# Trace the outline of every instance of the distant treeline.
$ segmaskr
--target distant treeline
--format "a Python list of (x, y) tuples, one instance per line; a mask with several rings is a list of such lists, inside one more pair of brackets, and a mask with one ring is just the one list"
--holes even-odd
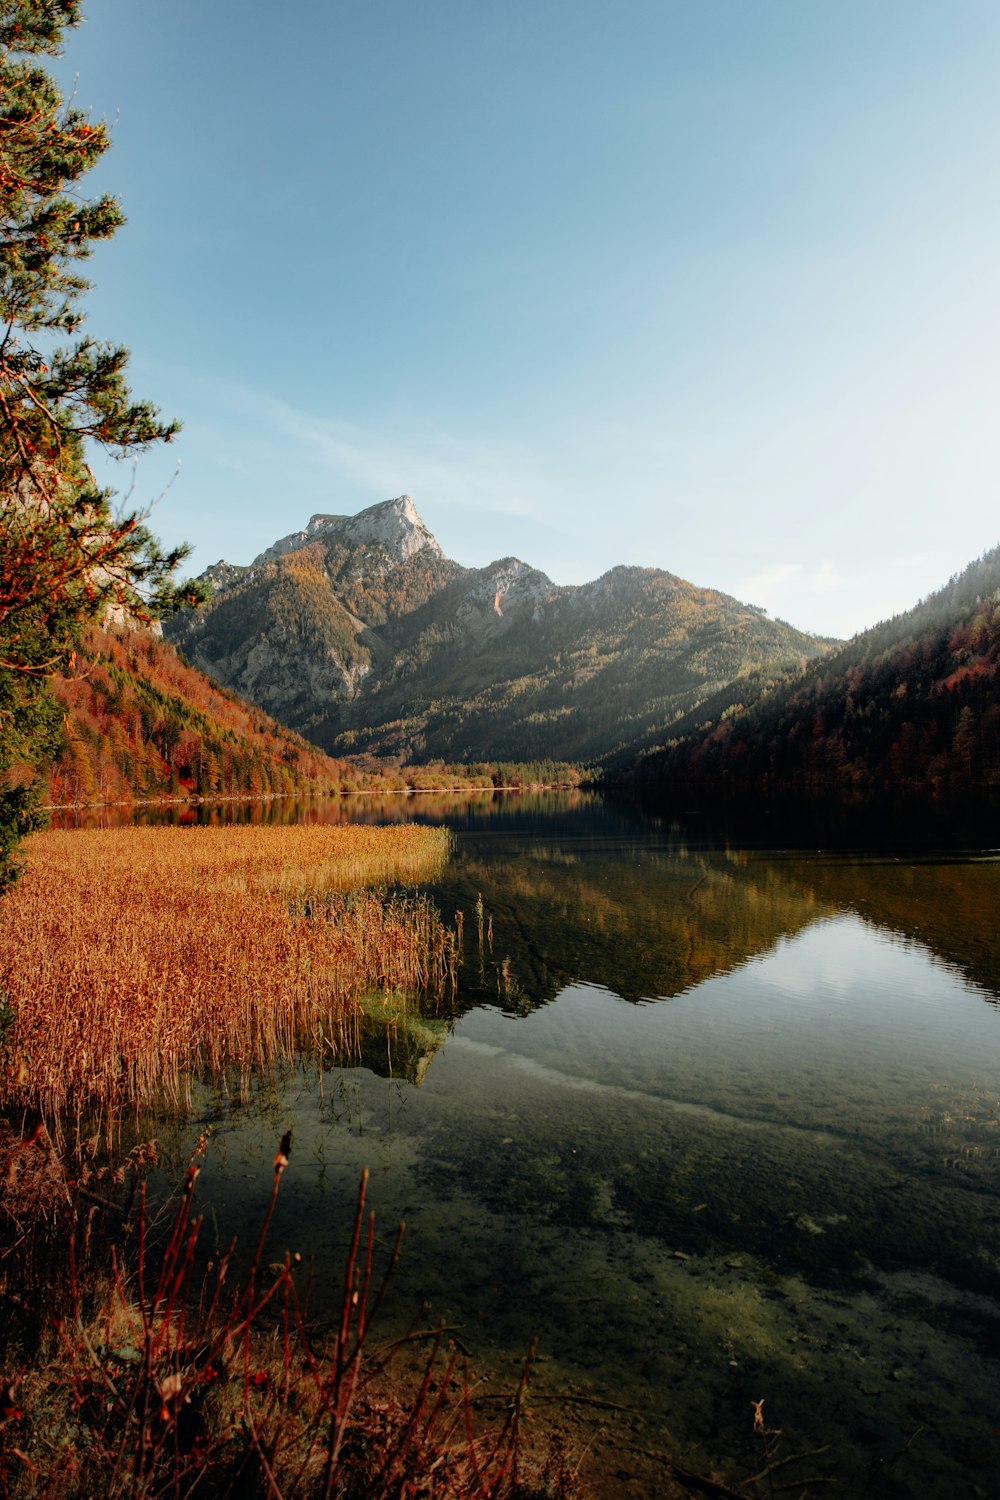
[(721, 798), (759, 793), (961, 795), (980, 789), (1000, 789), (1000, 551), (997, 547), (907, 613), (876, 625), (827, 657), (781, 678), (745, 680), (720, 695), (677, 727), (669, 742), (640, 759), (629, 775), (640, 788)]
[(53, 690), (63, 709), (62, 744), (49, 774), (49, 802), (55, 806), (193, 797), (247, 798), (348, 792), (577, 785), (583, 776), (579, 768), (554, 761), (405, 765), (401, 757), (386, 763), (367, 757), (334, 759), (182, 661), (174, 648), (146, 631), (111, 631), (92, 628), (86, 633), (71, 676), (56, 677)]

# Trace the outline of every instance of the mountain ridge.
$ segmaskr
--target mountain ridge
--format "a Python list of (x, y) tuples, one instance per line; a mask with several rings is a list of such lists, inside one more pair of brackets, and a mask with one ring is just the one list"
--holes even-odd
[(771, 681), (747, 681), (741, 702), (710, 700), (678, 723), (670, 741), (639, 760), (629, 774), (644, 789), (670, 788), (683, 797), (706, 795), (715, 798), (860, 795), (952, 797), (1000, 793), (1000, 549), (987, 552), (906, 612), (872, 626), (815, 663)]
[(221, 561), (203, 575), (214, 591), (208, 607), (167, 622), (167, 634), (196, 665), (330, 752), (466, 760), (498, 755), (520, 759), (541, 756), (596, 762), (631, 742), (639, 749), (653, 735), (724, 684), (752, 670), (790, 665), (824, 652), (829, 645), (718, 591), (701, 589), (664, 570), (617, 564), (583, 585), (556, 585), (544, 572), (510, 554), (473, 569), (448, 559), (407, 495), (346, 516), (316, 513), (305, 527), (278, 540), (243, 568)]

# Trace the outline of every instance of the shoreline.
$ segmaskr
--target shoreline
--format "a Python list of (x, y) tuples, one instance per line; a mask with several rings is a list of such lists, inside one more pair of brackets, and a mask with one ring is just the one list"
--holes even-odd
[(492, 795), (499, 792), (509, 793), (542, 792), (586, 789), (586, 784), (579, 782), (535, 783), (520, 784), (506, 784), (483, 787), (445, 785), (430, 787), (373, 787), (290, 793), (274, 793), (256, 796), (245, 795), (168, 797), (121, 799), (115, 801), (46, 803), (41, 805), (41, 811), (52, 813), (108, 809), (229, 805), (233, 804), (260, 805), (283, 801), (331, 800), (349, 797), (381, 796), (462, 795)]

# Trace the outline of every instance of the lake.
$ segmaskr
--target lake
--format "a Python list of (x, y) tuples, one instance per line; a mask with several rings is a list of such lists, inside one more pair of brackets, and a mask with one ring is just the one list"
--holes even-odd
[(996, 1496), (1000, 1451), (1000, 858), (989, 851), (926, 851), (874, 850), (729, 847), (717, 837), (578, 792), (564, 795), (329, 804), (318, 816), (420, 817), (454, 829), (454, 857), (434, 895), (446, 916), (462, 910), (467, 951), (454, 1004), (386, 1021), (374, 1006), (355, 1066), (291, 1068), (237, 1101), (206, 1085), (189, 1132), (213, 1127), (199, 1190), (220, 1238), (249, 1237), (266, 1197), (278, 1134), (295, 1129), (270, 1247), (317, 1257), (319, 1307), (335, 1305), (360, 1171), (367, 1165), (382, 1245), (390, 1245), (398, 1219), (407, 1223), (403, 1255), (380, 1320), (383, 1337), (445, 1321), (491, 1381), (512, 1384), (536, 1336), (535, 1409), (591, 1421), (604, 1462), (604, 1494), (655, 1495), (657, 1452), (740, 1485), (779, 1460), (768, 1481), (794, 1495)]

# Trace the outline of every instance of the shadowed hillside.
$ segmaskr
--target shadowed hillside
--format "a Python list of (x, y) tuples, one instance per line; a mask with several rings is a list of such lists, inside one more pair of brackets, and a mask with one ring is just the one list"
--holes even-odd
[(719, 695), (685, 720), (667, 745), (644, 757), (634, 770), (641, 787), (713, 797), (765, 793), (843, 794), (906, 793), (937, 797), (1000, 789), (1000, 549), (994, 549), (908, 612), (863, 633), (829, 656), (775, 682), (756, 682), (754, 693)]

